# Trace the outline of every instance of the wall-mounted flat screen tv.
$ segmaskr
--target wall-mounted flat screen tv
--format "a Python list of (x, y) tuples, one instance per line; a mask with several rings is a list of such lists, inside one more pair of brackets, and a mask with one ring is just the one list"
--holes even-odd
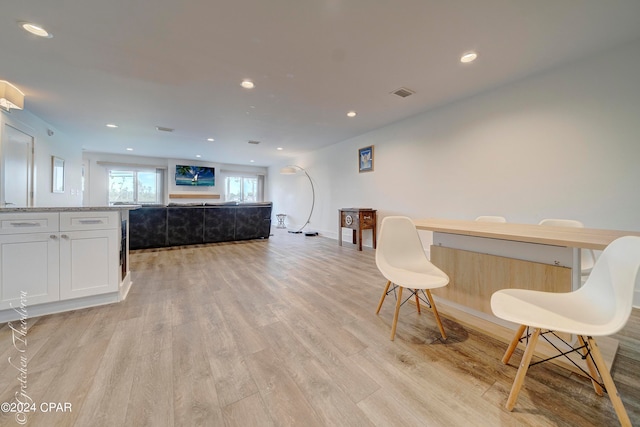
[(193, 186), (215, 186), (215, 168), (211, 167), (179, 165), (176, 165), (176, 170), (175, 179), (176, 185)]

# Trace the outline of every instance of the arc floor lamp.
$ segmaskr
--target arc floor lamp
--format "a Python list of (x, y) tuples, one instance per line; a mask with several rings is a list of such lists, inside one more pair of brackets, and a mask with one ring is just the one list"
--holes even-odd
[[(315, 190), (314, 185), (311, 178), (305, 169), (300, 166), (296, 165), (289, 165), (280, 169), (280, 173), (284, 175), (292, 175), (296, 174), (300, 171), (304, 173), (308, 179), (310, 183), (312, 192), (312, 202), (310, 211), (308, 217), (306, 221), (298, 230), (294, 231), (289, 231), (290, 233), (294, 233), (298, 234), (303, 232), (302, 231), (310, 222), (314, 207), (315, 203)], [(319, 233), (311, 231), (306, 231), (304, 235), (311, 236), (317, 236)]]

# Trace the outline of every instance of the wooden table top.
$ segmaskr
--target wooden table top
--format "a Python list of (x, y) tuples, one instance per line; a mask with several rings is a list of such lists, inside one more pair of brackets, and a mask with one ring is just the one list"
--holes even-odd
[(461, 220), (428, 218), (428, 219), (413, 219), (417, 229), (438, 232), (524, 242), (560, 246), (602, 250), (614, 240), (620, 237), (631, 235), (640, 236), (640, 232), (634, 231), (610, 230), (604, 229), (543, 226), (535, 224), (500, 223), (484, 222), (469, 220)]

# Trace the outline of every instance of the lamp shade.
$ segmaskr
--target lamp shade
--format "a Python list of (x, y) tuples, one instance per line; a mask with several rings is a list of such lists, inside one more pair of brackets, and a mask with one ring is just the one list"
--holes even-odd
[(24, 94), (20, 90), (10, 83), (4, 80), (0, 80), (0, 107), (10, 111), (11, 108), (18, 109), (23, 109), (24, 105)]
[(297, 173), (297, 169), (295, 167), (291, 166), (286, 166), (288, 167), (284, 167), (280, 170), (280, 174), (289, 175), (295, 174)]

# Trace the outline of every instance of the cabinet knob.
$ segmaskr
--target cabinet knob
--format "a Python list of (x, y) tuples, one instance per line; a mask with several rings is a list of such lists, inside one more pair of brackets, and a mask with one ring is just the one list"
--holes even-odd
[(56, 238), (57, 240), (57, 236), (53, 234), (49, 236), (51, 237), (50, 238), (55, 240)]

